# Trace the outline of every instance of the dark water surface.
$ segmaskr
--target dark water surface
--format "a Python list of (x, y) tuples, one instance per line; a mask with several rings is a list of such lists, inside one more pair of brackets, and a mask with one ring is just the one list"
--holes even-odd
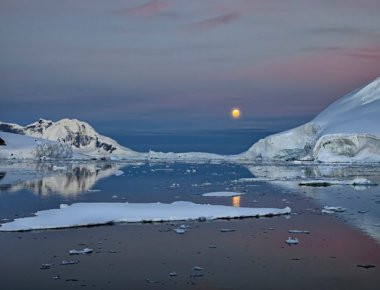
[[(0, 267), (1, 289), (259, 289), (377, 289), (380, 281), (380, 186), (356, 186), (338, 185), (326, 187), (302, 187), (298, 185), (300, 180), (317, 178), (344, 179), (363, 177), (380, 184), (380, 168), (375, 166), (293, 166), (217, 164), (159, 164), (94, 162), (90, 163), (15, 163), (1, 162), (0, 167), (0, 219), (12, 219), (31, 215), (38, 210), (57, 208), (61, 203), (88, 202), (172, 202), (181, 200), (194, 202), (247, 207), (292, 207), (291, 215), (270, 218), (147, 224), (120, 224), (112, 226), (12, 233), (0, 232)], [(245, 193), (239, 197), (202, 197), (203, 193), (222, 190), (235, 191)], [(346, 207), (346, 212), (332, 214), (321, 214), (324, 205)], [(72, 256), (68, 253), (70, 249), (79, 249), (89, 247), (95, 250), (91, 255)], [(189, 231), (181, 236), (172, 230), (182, 224), (190, 225)], [(284, 242), (289, 236), (297, 237), (301, 243), (290, 247)], [(307, 230), (311, 234), (288, 234), (290, 229)], [(79, 260), (79, 264), (62, 266), (61, 260)], [(49, 270), (40, 270), (41, 265), (47, 263), (52, 264)], [(114, 176), (115, 170), (124, 170), (124, 176)], [(368, 269), (357, 267), (358, 264), (376, 266)], [(220, 232), (224, 228), (234, 229), (234, 232)], [(200, 271), (192, 270), (196, 265), (205, 269)], [(177, 272), (177, 277), (170, 277), (169, 272)], [(53, 165), (67, 166), (58, 170)], [(239, 178), (257, 178), (243, 181)]]

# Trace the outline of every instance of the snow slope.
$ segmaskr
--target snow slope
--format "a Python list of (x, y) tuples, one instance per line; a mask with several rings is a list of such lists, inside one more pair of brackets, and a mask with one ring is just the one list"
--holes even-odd
[(4, 140), (6, 145), (0, 147), (0, 159), (68, 159), (73, 157), (72, 149), (68, 145), (57, 142), (39, 138), (35, 138), (27, 136), (16, 134), (0, 132), (0, 138)]
[(63, 119), (56, 122), (48, 120), (40, 119), (40, 120), (24, 127), (16, 124), (4, 123), (0, 123), (0, 129), (7, 132), (25, 135), (60, 142), (60, 143), (69, 145), (75, 152), (94, 157), (100, 157), (113, 158), (117, 159), (138, 157), (139, 153), (133, 151), (128, 148), (122, 146), (112, 139), (99, 134), (88, 123), (73, 119)]
[(289, 214), (292, 210), (288, 207), (283, 209), (271, 208), (239, 208), (231, 206), (200, 204), (196, 204), (191, 202), (180, 201), (169, 204), (158, 203), (78, 203), (70, 205), (61, 205), (60, 209), (55, 209), (39, 211), (32, 217), (20, 218), (8, 223), (1, 224), (0, 231), (20, 231), (42, 229), (64, 228), (93, 225), (107, 224), (117, 222), (172, 221), (191, 220), (195, 220), (199, 218), (214, 219), (228, 218), (249, 217), (267, 216)]
[(380, 77), (371, 82), (371, 83), (344, 96), (333, 103), (318, 115), (311, 121), (301, 126), (287, 131), (272, 135), (260, 140), (256, 143), (246, 152), (241, 154), (236, 158), (241, 160), (262, 161), (283, 161), (304, 160), (328, 162), (380, 162)]

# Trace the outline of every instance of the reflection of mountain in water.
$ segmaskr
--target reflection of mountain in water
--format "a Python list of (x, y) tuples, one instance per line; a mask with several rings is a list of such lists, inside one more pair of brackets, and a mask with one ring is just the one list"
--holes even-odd
[(0, 191), (18, 191), (24, 189), (28, 189), (39, 195), (48, 195), (53, 193), (65, 196), (75, 196), (92, 188), (98, 180), (109, 176), (115, 173), (121, 167), (112, 163), (74, 163), (60, 164), (60, 166), (47, 163), (13, 163), (0, 166), (0, 170), (3, 174), (3, 178), (0, 178)]
[(269, 165), (255, 166), (247, 166), (248, 169), (255, 177), (262, 178), (273, 185), (301, 195), (305, 195), (312, 198), (322, 206), (342, 206), (348, 210), (337, 214), (350, 224), (360, 229), (380, 243), (380, 203), (379, 186), (353, 186), (341, 185), (325, 187), (303, 187), (299, 186), (299, 181), (307, 179), (332, 179), (345, 180), (363, 177), (377, 184), (380, 184), (380, 167), (376, 166), (336, 166), (338, 165), (284, 166)]

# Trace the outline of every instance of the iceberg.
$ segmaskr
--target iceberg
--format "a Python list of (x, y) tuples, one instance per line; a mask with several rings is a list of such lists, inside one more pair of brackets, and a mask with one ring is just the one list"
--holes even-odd
[(289, 214), (292, 210), (288, 207), (282, 209), (274, 208), (239, 208), (231, 206), (214, 205), (206, 204), (196, 204), (191, 202), (179, 201), (170, 204), (158, 203), (78, 203), (62, 206), (58, 209), (45, 210), (36, 212), (35, 216), (15, 219), (14, 221), (2, 224), (0, 228), (0, 231), (22, 231), (46, 229), (55, 229), (86, 226), (100, 225), (124, 222), (132, 223), (195, 220), (202, 218), (210, 220), (218, 219), (269, 216)]
[(256, 143), (247, 151), (237, 156), (237, 159), (242, 160), (270, 162), (277, 161), (301, 161), (340, 162), (380, 162), (380, 128), (378, 125), (380, 122), (380, 77), (371, 82), (371, 83), (344, 96), (333, 103), (320, 113), (311, 121), (299, 127), (276, 134), (272, 135), (260, 140)]

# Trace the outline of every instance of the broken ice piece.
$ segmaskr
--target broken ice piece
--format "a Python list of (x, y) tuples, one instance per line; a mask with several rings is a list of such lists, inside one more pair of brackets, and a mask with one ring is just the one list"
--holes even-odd
[(42, 264), (40, 268), (42, 270), (51, 269), (49, 268), (53, 265), (52, 264), (44, 263), (46, 264)]
[(187, 230), (179, 228), (174, 229), (172, 230), (174, 231), (178, 234), (183, 234), (187, 232)]
[(215, 245), (210, 245), (209, 248), (214, 249), (218, 247)]
[(54, 276), (53, 275), (52, 279), (56, 280), (60, 279), (60, 276), (58, 275)]
[(225, 233), (226, 232), (232, 232), (237, 231), (235, 229), (231, 229), (223, 228), (225, 229), (221, 229), (220, 231)]
[(172, 272), (170, 272), (169, 275), (171, 277), (175, 277), (179, 275), (174, 271)]
[(289, 237), (288, 238), (285, 242), (289, 245), (294, 245), (299, 244), (299, 240), (297, 238), (293, 238)]
[(368, 269), (371, 268), (375, 268), (376, 266), (375, 265), (367, 264), (358, 264), (357, 267)]
[(310, 234), (310, 232), (306, 230), (288, 230), (289, 233), (296, 234)]
[(197, 271), (201, 271), (205, 269), (204, 268), (199, 266), (195, 266), (194, 268), (193, 266), (193, 270)]
[(89, 254), (93, 252), (93, 249), (88, 248), (85, 248), (81, 250), (79, 250), (73, 249), (69, 251), (69, 254), (72, 255)]
[(346, 211), (346, 209), (342, 207), (336, 206), (324, 206), (324, 210), (323, 208), (322, 213), (327, 213), (342, 212)]
[(61, 263), (61, 265), (70, 265), (77, 264), (80, 262), (77, 260), (63, 260)]
[(124, 174), (125, 173), (121, 170), (116, 170), (118, 171), (115, 171), (114, 175), (116, 176), (120, 176)]

